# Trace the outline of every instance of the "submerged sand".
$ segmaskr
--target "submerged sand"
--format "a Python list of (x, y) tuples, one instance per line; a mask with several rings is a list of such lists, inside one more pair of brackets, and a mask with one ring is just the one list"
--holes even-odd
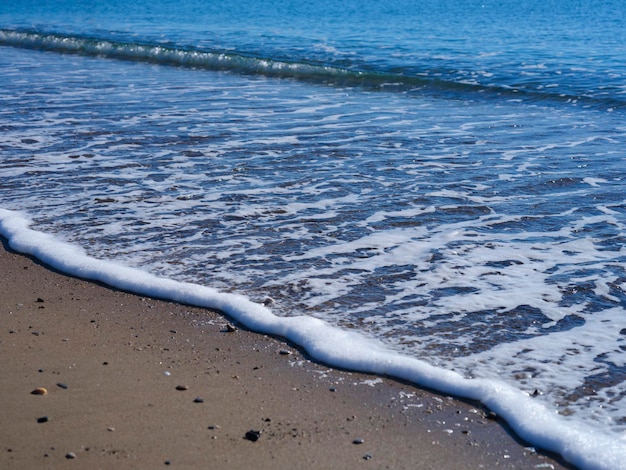
[[(488, 411), (477, 405), (384, 378), (334, 369), (313, 362), (292, 345), (281, 340), (239, 329), (230, 332), (229, 320), (217, 312), (135, 295), (57, 273), (28, 257), (13, 252), (5, 246), (0, 251), (0, 441), (0, 469), (65, 468), (120, 469), (190, 468), (243, 469), (369, 469), (572, 468), (516, 439), (501, 421), (488, 418)], [(30, 393), (37, 388), (46, 388), (44, 396)]]

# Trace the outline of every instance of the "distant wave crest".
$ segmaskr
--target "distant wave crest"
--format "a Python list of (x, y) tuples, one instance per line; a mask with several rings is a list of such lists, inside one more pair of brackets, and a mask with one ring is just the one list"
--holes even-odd
[(58, 52), (162, 64), (220, 71), (224, 70), (241, 73), (310, 80), (327, 81), (332, 83), (361, 84), (383, 85), (387, 77), (380, 75), (318, 64), (310, 64), (250, 56), (239, 53), (195, 49), (144, 43), (117, 42), (107, 39), (26, 31), (0, 30), (0, 44), (9, 46)]
[(469, 83), (396, 72), (352, 69), (321, 63), (277, 59), (238, 52), (213, 50), (138, 42), (125, 42), (80, 35), (69, 35), (27, 30), (0, 29), (0, 45), (55, 52), (185, 67), (298, 80), (335, 86), (359, 87), (373, 91), (443, 93), (448, 98), (452, 95), (487, 98), (491, 97), (533, 101), (548, 101), (569, 102), (587, 107), (613, 110), (626, 107), (626, 102), (615, 98), (582, 96), (518, 88), (502, 85)]

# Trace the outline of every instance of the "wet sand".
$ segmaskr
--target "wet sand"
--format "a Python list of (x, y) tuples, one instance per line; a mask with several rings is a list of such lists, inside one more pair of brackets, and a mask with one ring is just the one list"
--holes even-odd
[[(57, 273), (28, 257), (12, 252), (2, 239), (0, 270), (0, 469), (65, 468), (124, 469), (186, 468), (253, 469), (404, 469), (493, 469), (572, 468), (516, 439), (498, 419), (491, 419), (483, 407), (384, 378), (334, 369), (312, 362), (293, 345), (274, 338), (228, 327), (230, 321), (219, 313), (166, 301), (142, 297)], [(46, 395), (31, 394), (37, 387), (46, 388)]]

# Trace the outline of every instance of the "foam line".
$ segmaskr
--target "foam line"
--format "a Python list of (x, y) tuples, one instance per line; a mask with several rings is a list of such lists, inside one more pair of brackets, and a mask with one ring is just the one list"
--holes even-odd
[(7, 238), (12, 249), (32, 256), (66, 274), (104, 283), (112, 287), (152, 297), (163, 298), (207, 308), (220, 310), (249, 329), (262, 333), (281, 336), (301, 346), (316, 360), (341, 368), (395, 377), (448, 394), (479, 401), (502, 417), (520, 437), (535, 446), (562, 455), (566, 460), (583, 469), (604, 470), (626, 469), (626, 440), (614, 439), (570, 428), (567, 421), (523, 392), (501, 382), (484, 379), (466, 379), (455, 372), (437, 368), (417, 359), (400, 355), (387, 349), (379, 342), (357, 333), (332, 327), (321, 320), (309, 317), (278, 317), (267, 308), (240, 295), (223, 293), (209, 287), (162, 278), (138, 269), (91, 257), (83, 250), (49, 234), (30, 229), (31, 222), (26, 215), (19, 212), (0, 209), (0, 234)]

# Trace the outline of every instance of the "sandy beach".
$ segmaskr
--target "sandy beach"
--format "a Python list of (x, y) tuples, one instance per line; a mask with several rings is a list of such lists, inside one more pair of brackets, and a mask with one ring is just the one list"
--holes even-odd
[(531, 448), (511, 435), (503, 424), (482, 407), (385, 378), (338, 370), (311, 361), (291, 344), (229, 325), (229, 320), (218, 313), (175, 303), (142, 297), (57, 273), (32, 259), (9, 250), (4, 239), (0, 257), (0, 355), (0, 423), (0, 469), (65, 468), (118, 469), (190, 468), (252, 468), (371, 469), (571, 468), (553, 457)]

